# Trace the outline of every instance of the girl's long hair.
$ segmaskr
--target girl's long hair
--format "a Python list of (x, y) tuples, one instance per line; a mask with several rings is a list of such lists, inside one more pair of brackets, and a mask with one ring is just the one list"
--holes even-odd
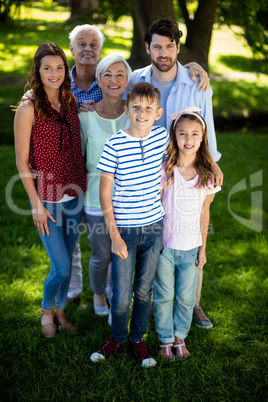
[(37, 50), (35, 55), (31, 71), (28, 75), (28, 84), (33, 92), (34, 100), (35, 104), (35, 108), (38, 113), (39, 118), (44, 121), (44, 120), (48, 120), (51, 115), (51, 113), (47, 104), (47, 96), (44, 90), (43, 84), (39, 73), (42, 58), (46, 56), (60, 56), (63, 61), (65, 69), (65, 76), (64, 81), (60, 87), (60, 93), (61, 101), (68, 110), (74, 98), (74, 97), (71, 91), (71, 80), (70, 78), (68, 61), (64, 52), (57, 44), (51, 42), (49, 43), (45, 43), (40, 45)]
[(183, 119), (187, 119), (199, 122), (203, 132), (203, 139), (197, 152), (195, 160), (193, 165), (198, 175), (198, 181), (195, 187), (200, 187), (208, 184), (214, 177), (212, 170), (213, 159), (211, 154), (208, 148), (207, 133), (207, 126), (204, 119), (200, 116), (204, 122), (205, 126), (205, 130), (203, 130), (202, 124), (199, 118), (193, 114), (183, 114), (177, 122), (173, 121), (170, 128), (170, 136), (171, 138), (170, 143), (167, 149), (168, 159), (165, 170), (167, 178), (166, 186), (172, 184), (174, 177), (174, 168), (177, 164), (179, 156), (179, 150), (176, 139), (176, 127), (179, 120)]

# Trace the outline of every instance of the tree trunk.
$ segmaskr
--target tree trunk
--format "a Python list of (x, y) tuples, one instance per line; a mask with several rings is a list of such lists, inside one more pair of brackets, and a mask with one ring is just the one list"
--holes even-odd
[(179, 61), (183, 64), (194, 61), (198, 63), (208, 72), (208, 57), (215, 14), (217, 3), (218, 0), (200, 0), (195, 14), (194, 19), (190, 19), (186, 8), (186, 0), (177, 0), (182, 11), (187, 28), (187, 35), (185, 45), (181, 46), (181, 50), (179, 56)]
[(132, 68), (134, 69), (143, 67), (150, 63), (150, 59), (145, 50), (144, 35), (146, 30), (152, 23), (154, 21), (160, 18), (167, 18), (171, 20), (175, 20), (174, 12), (173, 7), (172, 0), (132, 0), (133, 14), (133, 39), (132, 44), (131, 55), (128, 61)]
[[(81, 21), (82, 22), (86, 21), (88, 13), (89, 12), (95, 9), (97, 5), (95, 0), (69, 0), (70, 7), (71, 9), (71, 13), (70, 20), (77, 20), (77, 22)], [(61, 0), (59, 1), (63, 1), (65, 0)]]
[[(208, 57), (214, 20), (217, 3), (218, 0), (199, 0), (198, 7), (195, 14), (194, 19), (190, 19), (186, 6), (187, 0), (177, 0), (182, 12), (187, 28), (187, 35), (185, 45), (181, 45), (181, 49), (178, 58), (181, 63), (185, 64), (191, 61), (197, 62), (208, 72)], [(172, 0), (132, 0), (133, 14), (133, 39), (130, 59), (128, 60), (133, 69), (143, 67), (151, 61), (145, 51), (144, 38), (144, 34), (147, 28), (154, 21), (159, 18), (167, 18), (171, 20), (175, 20)]]

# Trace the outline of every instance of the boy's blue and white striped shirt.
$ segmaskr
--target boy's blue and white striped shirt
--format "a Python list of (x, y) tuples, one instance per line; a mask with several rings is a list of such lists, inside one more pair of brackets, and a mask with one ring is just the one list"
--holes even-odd
[(163, 155), (169, 142), (169, 136), (165, 128), (161, 126), (152, 127), (148, 136), (139, 138), (131, 136), (122, 130), (108, 138), (104, 147), (97, 169), (114, 174), (114, 193), (112, 199), (113, 210), (117, 226), (145, 226), (162, 219), (164, 213), (160, 199), (160, 190), (161, 168)]

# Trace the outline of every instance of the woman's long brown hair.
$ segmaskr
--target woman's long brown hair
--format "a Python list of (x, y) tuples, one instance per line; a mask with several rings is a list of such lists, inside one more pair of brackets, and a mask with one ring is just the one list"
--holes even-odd
[(41, 44), (38, 48), (34, 57), (33, 65), (31, 70), (28, 76), (28, 84), (32, 90), (35, 104), (35, 109), (37, 110), (39, 118), (42, 120), (47, 120), (52, 115), (47, 105), (47, 96), (44, 90), (43, 84), (39, 72), (42, 58), (46, 56), (60, 56), (63, 61), (65, 69), (65, 76), (64, 81), (60, 87), (60, 91), (61, 101), (68, 110), (74, 98), (74, 97), (71, 91), (71, 80), (70, 78), (68, 61), (64, 52), (57, 44), (52, 42), (48, 43)]
[(170, 143), (167, 149), (168, 159), (165, 170), (167, 178), (166, 186), (172, 184), (174, 177), (174, 168), (177, 164), (179, 156), (179, 150), (176, 139), (176, 126), (179, 120), (183, 119), (187, 119), (199, 122), (202, 129), (203, 135), (203, 139), (197, 152), (195, 160), (193, 165), (198, 175), (198, 181), (195, 187), (199, 187), (201, 186), (208, 185), (209, 181), (215, 179), (212, 170), (213, 158), (208, 148), (207, 133), (207, 126), (204, 120), (205, 126), (205, 130), (203, 130), (202, 124), (200, 120), (197, 116), (190, 114), (183, 114), (177, 122), (173, 121), (170, 128), (170, 136), (171, 138)]

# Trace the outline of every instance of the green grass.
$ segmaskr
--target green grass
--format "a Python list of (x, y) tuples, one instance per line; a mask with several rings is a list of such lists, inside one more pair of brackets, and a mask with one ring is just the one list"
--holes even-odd
[(213, 90), (213, 106), (214, 116), (220, 116), (224, 117), (233, 116), (242, 116), (247, 117), (251, 114), (264, 113), (268, 112), (267, 108), (268, 102), (268, 87), (263, 79), (258, 77), (253, 80), (249, 80), (245, 81), (241, 80), (235, 80), (231, 78), (228, 80), (214, 80), (212, 84)]
[[(41, 337), (39, 310), (42, 297), (44, 279), (49, 271), (49, 261), (35, 229), (30, 215), (19, 215), (10, 210), (7, 203), (29, 212), (28, 199), (21, 182), (16, 180), (7, 199), (7, 185), (16, 174), (14, 147), (10, 145), (0, 146), (1, 181), (0, 230), (1, 257), (0, 286), (0, 392), (2, 401), (89, 401), (259, 401), (268, 400), (267, 357), (267, 319), (268, 291), (267, 268), (267, 207), (268, 203), (267, 174), (267, 159), (268, 137), (266, 129), (250, 132), (234, 132), (217, 134), (218, 147), (222, 155), (220, 164), (225, 176), (222, 191), (216, 196), (211, 208), (211, 233), (208, 239), (207, 253), (208, 263), (205, 267), (201, 305), (215, 326), (207, 332), (192, 326), (186, 342), (192, 354), (190, 359), (169, 364), (159, 361), (155, 369), (143, 370), (137, 366), (125, 349), (118, 360), (112, 358), (105, 364), (95, 365), (89, 361), (90, 354), (101, 346), (110, 330), (105, 318), (95, 316), (93, 310), (93, 294), (89, 287), (88, 262), (90, 255), (90, 244), (85, 234), (81, 240), (84, 287), (80, 305), (75, 305), (66, 310), (67, 318), (79, 327), (77, 337), (60, 332), (55, 339), (48, 340)], [(13, 144), (13, 115), (8, 105), (17, 103), (24, 91), (25, 77), (37, 45), (52, 39), (64, 48), (72, 66), (73, 61), (68, 50), (68, 33), (72, 28), (68, 22), (66, 8), (54, 5), (47, 9), (35, 2), (33, 9), (22, 9), (22, 19), (16, 24), (0, 25), (0, 94), (1, 144)], [(214, 29), (210, 60), (215, 113), (225, 116), (267, 111), (268, 81), (263, 66), (253, 59), (247, 46), (228, 29)], [(128, 18), (115, 25), (111, 20), (105, 27), (100, 26), (107, 38), (104, 47), (104, 55), (113, 52), (128, 57), (131, 44), (131, 24)], [(263, 203), (263, 229), (259, 234), (242, 225), (233, 218), (228, 208), (228, 196), (233, 187), (246, 178), (247, 189), (231, 196), (231, 211), (249, 221), (251, 216), (251, 191), (261, 191)], [(158, 352), (157, 336), (151, 318), (145, 338), (156, 357)], [(263, 183), (255, 188), (250, 189), (250, 175), (263, 171)], [(87, 310), (81, 306), (88, 303)], [(241, 75), (234, 78), (233, 72)]]
[[(158, 366), (149, 370), (143, 370), (134, 362), (126, 349), (122, 351), (118, 360), (112, 358), (105, 364), (95, 365), (89, 361), (90, 354), (101, 346), (110, 330), (105, 318), (95, 316), (93, 312), (92, 292), (89, 288), (88, 269), (88, 260), (90, 256), (90, 246), (86, 236), (82, 236), (82, 260), (84, 275), (84, 286), (80, 305), (75, 305), (67, 309), (67, 317), (78, 326), (79, 331), (76, 337), (60, 332), (54, 340), (48, 340), (41, 337), (39, 312), (43, 289), (43, 282), (49, 270), (49, 262), (32, 222), (31, 216), (18, 215), (10, 211), (5, 201), (5, 189), (9, 180), (16, 172), (13, 146), (0, 147), (1, 179), (1, 195), (0, 216), (2, 229), (0, 233), (1, 251), (0, 294), (0, 374), (1, 400), (35, 401), (39, 400), (150, 401), (246, 401), (266, 401), (268, 396), (267, 363), (267, 320), (268, 285), (267, 274), (267, 208), (263, 212), (263, 229), (261, 233), (257, 233), (243, 226), (232, 217), (228, 210), (228, 195), (233, 186), (245, 178), (249, 188), (249, 177), (258, 170), (263, 170), (263, 184), (252, 190), (262, 191), (263, 205), (268, 201), (266, 152), (268, 144), (268, 134), (248, 133), (226, 133), (218, 135), (218, 147), (223, 155), (220, 163), (225, 175), (223, 190), (216, 196), (211, 209), (212, 232), (209, 236), (207, 250), (208, 263), (204, 270), (204, 283), (201, 304), (215, 326), (210, 330), (205, 331), (192, 326), (186, 342), (192, 354), (189, 360), (166, 364), (158, 359)], [(241, 216), (250, 220), (250, 189), (235, 194), (231, 199), (231, 210)], [(28, 209), (27, 196), (19, 180), (13, 187), (12, 199), (19, 208)], [(150, 318), (146, 339), (156, 357), (158, 352), (157, 336), (154, 327), (154, 321)], [(80, 306), (88, 302), (87, 310)]]

